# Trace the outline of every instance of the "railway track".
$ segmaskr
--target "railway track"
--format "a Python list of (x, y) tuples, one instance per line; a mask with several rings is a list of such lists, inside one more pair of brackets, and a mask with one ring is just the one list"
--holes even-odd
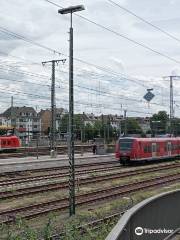
[[(42, 156), (51, 154), (50, 153), (50, 151), (49, 147), (39, 147), (38, 149), (35, 147), (22, 147), (18, 149), (17, 148), (16, 152), (8, 153), (2, 153), (0, 154), (1, 158), (5, 158), (3, 159), (14, 157), (14, 158), (19, 157), (17, 158), (21, 157), (32, 156), (36, 156), (37, 154)], [(92, 145), (75, 145), (75, 153), (88, 152), (92, 152)], [(67, 145), (62, 145), (64, 146), (57, 146), (57, 154), (64, 154), (68, 153), (68, 149)], [(111, 148), (115, 146), (112, 144), (109, 145)]]
[[(101, 190), (93, 191), (84, 194), (80, 194), (76, 196), (76, 206), (83, 206), (83, 205), (102, 201), (133, 193), (138, 191), (156, 187), (179, 181), (180, 179), (180, 173), (176, 173), (178, 174), (174, 174), (158, 177), (153, 178), (146, 180), (133, 182), (129, 184), (126, 184), (118, 186), (106, 188)], [(53, 211), (60, 211), (68, 209), (69, 205), (69, 198), (62, 198), (58, 200), (49, 201), (36, 204), (32, 204), (28, 206), (6, 210), (0, 211), (0, 224), (5, 224), (10, 223), (15, 221), (17, 217), (19, 218), (23, 218), (27, 219), (39, 216), (43, 214), (46, 214)]]
[[(165, 165), (150, 167), (143, 169), (139, 169), (117, 173), (117, 172), (113, 173), (109, 173), (105, 175), (101, 175), (97, 176), (82, 178), (76, 178), (76, 182), (77, 186), (78, 187), (90, 184), (103, 182), (106, 181), (120, 179), (126, 177), (130, 177), (148, 173), (157, 172), (172, 169), (177, 169), (180, 165), (180, 164), (167, 164)], [(45, 192), (66, 189), (69, 187), (69, 183), (66, 179), (66, 181), (47, 183), (41, 185), (37, 185), (33, 186), (14, 189), (12, 191), (12, 189), (0, 192), (0, 200), (8, 199), (26, 196)], [(1, 186), (5, 185), (7, 187), (8, 184), (14, 186), (14, 182), (8, 182), (4, 181), (6, 182), (1, 182), (0, 185)], [(83, 174), (83, 172), (80, 173)]]
[[(36, 170), (39, 172), (50, 172), (50, 174), (44, 174), (36, 176), (24, 176), (24, 174), (17, 177), (12, 177), (12, 175), (9, 176), (7, 172), (7, 174), (3, 174), (3, 177), (7, 175), (9, 179), (7, 180), (0, 180), (0, 187), (10, 185), (14, 185), (14, 184), (30, 182), (43, 180), (47, 180), (59, 178), (63, 178), (69, 176), (68, 166), (61, 166), (63, 167), (58, 167), (47, 169), (42, 169)], [(76, 165), (75, 170), (77, 175), (84, 175), (86, 174), (100, 172), (100, 171), (105, 172), (116, 169), (122, 169), (121, 165), (116, 161), (111, 161), (109, 162), (94, 163), (82, 164)], [(166, 164), (160, 165), (153, 167), (153, 169), (157, 169), (162, 166), (163, 168), (168, 167), (170, 168), (174, 166), (180, 167), (180, 163), (170, 163)], [(35, 171), (31, 171), (27, 170), (31, 173), (37, 172)], [(145, 169), (151, 169), (152, 167), (148, 167)], [(133, 172), (134, 170), (130, 171)]]
[[(25, 177), (21, 177), (8, 180), (0, 180), (0, 187), (5, 186), (14, 185), (20, 183), (18, 184), (26, 183), (30, 183), (35, 181), (48, 180), (57, 179), (61, 179), (69, 176), (69, 172), (57, 172), (59, 173), (47, 174), (46, 174), (38, 176), (31, 177), (29, 176)], [(104, 168), (104, 167), (93, 168), (88, 170), (89, 169), (80, 170), (76, 170), (76, 175), (83, 175), (91, 173), (106, 172), (114, 170), (121, 168), (120, 166), (114, 166), (110, 164), (110, 167), (108, 164), (108, 166)]]
[[(29, 169), (23, 170), (18, 170), (14, 172), (11, 171), (9, 172), (0, 173), (0, 176), (5, 177), (9, 176), (12, 177), (15, 175), (17, 176), (18, 175), (23, 176), (28, 173), (30, 173), (51, 172), (61, 170), (68, 170), (69, 168), (70, 167), (66, 165), (64, 166), (57, 166), (53, 167), (36, 169), (30, 170)], [(75, 167), (77, 169), (81, 169), (89, 167), (99, 166), (101, 165), (106, 166), (111, 164), (115, 165), (120, 166), (119, 162), (116, 160), (112, 160), (108, 161), (96, 162), (86, 163), (76, 164)], [(98, 156), (98, 160), (100, 158), (108, 158), (111, 156)], [(58, 161), (58, 158), (57, 159)], [(60, 160), (61, 162), (61, 159)], [(64, 159), (63, 160), (64, 162)]]

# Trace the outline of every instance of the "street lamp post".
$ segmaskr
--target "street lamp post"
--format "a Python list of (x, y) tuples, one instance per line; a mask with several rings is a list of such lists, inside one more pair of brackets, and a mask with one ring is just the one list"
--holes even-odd
[(69, 212), (70, 216), (74, 215), (75, 213), (75, 173), (74, 154), (74, 97), (73, 78), (73, 35), (72, 18), (72, 14), (75, 12), (81, 11), (85, 9), (83, 5), (78, 5), (76, 6), (71, 6), (67, 8), (60, 9), (59, 8), (58, 13), (63, 14), (70, 14), (70, 30), (69, 35), (70, 33), (69, 50), (69, 149), (69, 198)]

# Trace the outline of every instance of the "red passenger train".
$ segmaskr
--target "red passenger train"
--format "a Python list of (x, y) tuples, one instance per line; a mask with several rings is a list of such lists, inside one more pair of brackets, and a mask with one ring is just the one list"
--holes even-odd
[(21, 147), (21, 143), (19, 138), (17, 136), (13, 135), (14, 136), (0, 136), (0, 152), (8, 152), (12, 151), (11, 152), (16, 150), (17, 148)]
[(14, 127), (8, 126), (10, 127), (6, 126), (0, 126), (0, 152), (10, 152), (14, 151), (18, 148), (21, 147), (21, 142), (19, 138), (15, 135), (14, 134), (15, 130)]
[(120, 162), (121, 164), (126, 165), (131, 164), (129, 163), (137, 162), (154, 161), (164, 159), (171, 159), (180, 156), (180, 138), (133, 138), (125, 137), (123, 138), (119, 138), (119, 139), (116, 145), (116, 157)]

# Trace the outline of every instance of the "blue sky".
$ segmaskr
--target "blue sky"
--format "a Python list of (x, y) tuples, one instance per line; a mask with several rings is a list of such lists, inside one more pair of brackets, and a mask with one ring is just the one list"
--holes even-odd
[[(86, 65), (75, 60), (75, 112), (92, 112), (96, 114), (107, 113), (121, 114), (126, 108), (130, 115), (140, 115), (132, 111), (141, 111), (147, 114), (140, 114), (144, 116), (159, 110), (168, 110), (169, 98), (169, 82), (161, 77), (172, 74), (179, 74), (180, 64), (165, 58), (134, 44), (123, 38), (100, 28), (74, 15), (73, 21), (74, 27), (74, 57), (90, 63)], [(1, 103), (0, 108), (2, 112), (10, 103), (10, 98), (13, 94), (15, 105), (32, 105), (38, 109), (50, 107), (50, 80), (51, 70), (50, 66), (41, 67), (42, 61), (60, 58), (68, 58), (68, 40), (69, 16), (62, 16), (57, 13), (58, 8), (44, 0), (34, 0), (30, 1), (18, 0), (1, 0), (0, 19), (0, 26), (14, 32), (22, 35), (65, 54), (59, 55), (11, 37), (0, 31), (0, 90), (5, 98)], [(51, 1), (65, 7), (78, 4), (84, 4), (87, 9), (79, 14), (110, 29), (179, 61), (180, 61), (180, 42), (172, 39), (114, 5), (107, 0), (78, 0), (67, 1), (53, 0)], [(180, 21), (179, 17), (180, 1), (176, 0), (113, 0), (117, 3), (180, 39)], [(68, 60), (66, 64), (57, 66), (57, 87), (56, 92), (57, 106), (68, 108)], [(160, 105), (151, 104), (150, 109), (143, 99), (147, 87), (154, 88), (155, 97), (152, 102)], [(174, 96), (176, 117), (180, 114), (179, 107), (180, 97), (178, 93), (179, 81), (175, 79), (174, 83), (176, 87)], [(91, 64), (102, 66), (105, 70), (100, 70)], [(32, 77), (26, 72), (31, 72), (37, 75)]]

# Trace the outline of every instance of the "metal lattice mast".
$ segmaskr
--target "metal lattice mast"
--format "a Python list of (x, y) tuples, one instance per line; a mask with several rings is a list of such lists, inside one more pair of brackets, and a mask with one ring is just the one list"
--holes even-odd
[(52, 79), (51, 90), (51, 147), (50, 145), (51, 149), (51, 150), (55, 150), (55, 137), (56, 121), (56, 113), (55, 92), (55, 61), (52, 61), (52, 77), (51, 81)]
[(125, 108), (124, 113), (124, 135), (126, 138), (127, 134), (127, 111)]
[(170, 121), (170, 133), (172, 134), (173, 133), (172, 128), (172, 121), (174, 117), (174, 113), (173, 98), (173, 76), (170, 76), (170, 117), (169, 115)]
[(63, 59), (59, 60), (54, 60), (43, 62), (42, 63), (44, 66), (47, 63), (51, 63), (52, 65), (52, 69), (51, 86), (51, 121), (50, 138), (50, 148), (51, 150), (55, 150), (56, 146), (56, 111), (55, 94), (55, 67), (59, 62), (63, 62), (63, 64), (66, 60), (67, 59)]
[(179, 79), (180, 77), (180, 76), (176, 75), (170, 75), (172, 76), (163, 77), (166, 78), (168, 77), (170, 80), (170, 107), (169, 105), (170, 109), (169, 116), (169, 121), (170, 133), (173, 134), (173, 127), (174, 111), (174, 97), (173, 84), (173, 80), (175, 79)]
[(70, 216), (74, 214), (75, 214), (75, 172), (74, 153), (74, 95), (73, 76), (73, 36), (72, 17), (72, 13), (71, 11), (70, 17), (71, 21), (70, 30), (70, 36), (69, 55), (69, 210)]

